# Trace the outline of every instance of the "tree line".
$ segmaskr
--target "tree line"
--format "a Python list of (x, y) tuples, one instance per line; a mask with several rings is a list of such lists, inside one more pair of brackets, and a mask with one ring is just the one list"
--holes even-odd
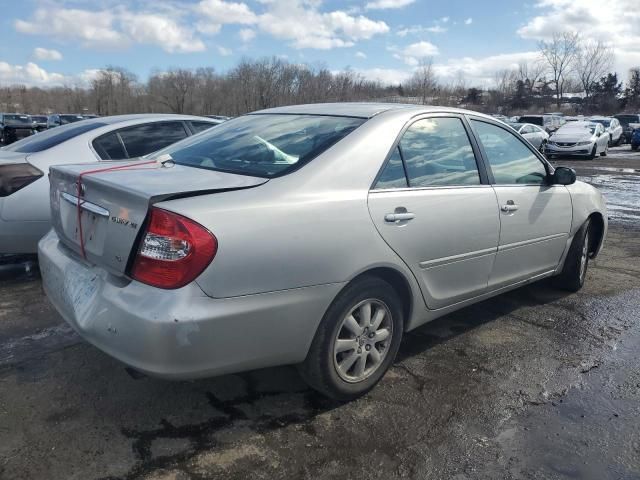
[[(610, 72), (613, 62), (613, 51), (603, 42), (583, 41), (578, 34), (563, 33), (539, 44), (539, 56), (535, 60), (521, 63), (515, 68), (497, 71), (489, 87), (469, 86), (462, 75), (452, 81), (444, 82), (438, 76), (432, 60), (423, 58), (410, 79), (397, 85), (387, 85), (367, 79), (352, 70), (333, 72), (325, 67), (314, 67), (292, 63), (277, 57), (258, 59), (243, 59), (231, 70), (221, 73), (212, 68), (185, 69), (177, 68), (152, 72), (147, 81), (141, 81), (132, 73), (121, 67), (111, 66), (101, 69), (88, 85), (43, 88), (20, 85), (0, 86), (0, 110), (8, 112), (41, 113), (94, 113), (102, 116), (132, 113), (161, 113), (214, 114), (234, 116), (260, 109), (290, 104), (373, 100), (462, 107), (492, 113), (542, 112), (551, 108), (564, 110), (568, 113), (593, 113), (612, 114), (625, 109), (640, 109), (640, 67), (631, 69), (626, 88), (616, 73)], [(568, 98), (568, 92), (583, 92), (579, 95)]]

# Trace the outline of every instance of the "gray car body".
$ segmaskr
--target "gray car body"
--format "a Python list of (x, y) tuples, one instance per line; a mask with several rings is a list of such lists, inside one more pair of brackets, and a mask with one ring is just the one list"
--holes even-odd
[(0, 165), (23, 163), (29, 163), (43, 172), (43, 176), (24, 188), (6, 197), (0, 197), (0, 254), (35, 254), (37, 250), (37, 243), (51, 227), (49, 201), (49, 184), (47, 175), (51, 166), (56, 165), (90, 163), (112, 163), (112, 161), (102, 160), (94, 149), (92, 143), (94, 139), (110, 132), (133, 126), (164, 121), (189, 121), (210, 122), (215, 125), (221, 122), (206, 117), (166, 114), (135, 114), (117, 116), (103, 117), (87, 120), (82, 120), (83, 124), (90, 122), (104, 123), (105, 125), (76, 136), (53, 147), (36, 153), (21, 153), (0, 149)]
[[(268, 180), (226, 174), (225, 187), (239, 189), (161, 201), (165, 191), (180, 191), (169, 172), (140, 173), (136, 176), (144, 185), (123, 184), (116, 173), (104, 173), (89, 189), (120, 182), (122, 193), (137, 199), (144, 190), (155, 206), (190, 218), (210, 229), (220, 241), (216, 258), (195, 281), (177, 290), (161, 290), (128, 278), (125, 271), (102, 257), (80, 259), (76, 248), (66, 240), (60, 222), (38, 245), (45, 292), (66, 320), (88, 341), (139, 371), (168, 378), (194, 378), (299, 362), (305, 358), (322, 317), (341, 290), (362, 274), (377, 274), (388, 280), (402, 296), (407, 331), (455, 310), (525, 284), (560, 272), (573, 237), (590, 216), (597, 223), (594, 256), (600, 250), (606, 231), (606, 206), (599, 192), (587, 184), (536, 186), (525, 185), (416, 188), (373, 190), (372, 185), (404, 129), (415, 120), (440, 115), (478, 119), (508, 129), (504, 124), (481, 114), (449, 108), (349, 103), (294, 106), (268, 110), (258, 113), (362, 116), (369, 119), (352, 133), (294, 173)], [(221, 182), (221, 173), (175, 165), (174, 175), (199, 177), (201, 182)], [(401, 205), (417, 213), (412, 222), (386, 222), (384, 216)], [(70, 186), (82, 167), (56, 167), (55, 173)], [(521, 203), (521, 211), (507, 214), (499, 209), (506, 196)], [(122, 237), (112, 239), (122, 251), (131, 251), (131, 239)], [(135, 208), (131, 218), (141, 224), (147, 209)], [(538, 152), (522, 140), (549, 170), (553, 169)], [(483, 151), (473, 142), (481, 166)], [(95, 197), (109, 203), (107, 194)], [(52, 202), (58, 200), (52, 187)]]

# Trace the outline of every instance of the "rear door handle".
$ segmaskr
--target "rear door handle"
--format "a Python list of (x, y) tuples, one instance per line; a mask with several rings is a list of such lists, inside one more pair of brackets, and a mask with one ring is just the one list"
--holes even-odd
[(514, 212), (518, 210), (519, 206), (516, 204), (511, 200), (508, 200), (506, 204), (501, 206), (501, 210), (504, 212), (508, 213), (510, 212)]
[(391, 223), (399, 221), (406, 221), (411, 220), (415, 218), (415, 214), (410, 212), (406, 212), (404, 213), (390, 213), (385, 215), (385, 221)]

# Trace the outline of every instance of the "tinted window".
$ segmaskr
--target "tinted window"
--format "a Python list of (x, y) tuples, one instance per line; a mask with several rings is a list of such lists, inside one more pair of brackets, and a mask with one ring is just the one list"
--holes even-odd
[(310, 161), (346, 136), (366, 120), (361, 118), (304, 115), (272, 114), (260, 114), (243, 116), (223, 123), (203, 133), (160, 152), (158, 154), (170, 154), (176, 163), (215, 170), (267, 177), (272, 177), (285, 174)]
[(3, 148), (6, 150), (24, 153), (33, 153), (42, 151), (54, 147), (61, 143), (79, 135), (106, 125), (104, 122), (88, 122), (68, 125), (45, 131), (36, 135), (24, 139)]
[(131, 158), (145, 155), (156, 151), (174, 143), (188, 137), (182, 122), (154, 122), (120, 130), (119, 132), (129, 157)]
[(29, 125), (33, 122), (32, 121), (31, 117), (27, 115), (23, 115), (7, 114), (8, 115), (4, 115), (4, 122), (8, 124), (14, 124)]
[(191, 120), (190, 125), (194, 133), (195, 134), (199, 133), (208, 129), (216, 125), (216, 123), (208, 122), (204, 122), (192, 121)]
[(542, 126), (544, 125), (543, 121), (543, 117), (529, 116), (522, 116), (524, 117), (520, 117), (519, 121), (522, 123), (530, 123), (536, 125)]
[(406, 188), (408, 186), (403, 164), (398, 147), (393, 150), (392, 154), (384, 168), (375, 186), (375, 189)]
[(112, 132), (107, 134), (106, 134), (99, 137), (93, 141), (93, 146), (102, 160), (114, 160), (127, 158), (127, 156), (116, 132)]
[(432, 118), (417, 121), (410, 126), (404, 134), (400, 142), (400, 149), (406, 168), (410, 186), (415, 187), (455, 185), (472, 185), (481, 183), (473, 151), (461, 119), (455, 118)]
[(477, 137), (482, 144), (493, 173), (496, 184), (540, 184), (544, 183), (547, 173), (543, 164), (516, 136), (506, 130), (484, 122), (472, 120)]
[(62, 125), (64, 125), (72, 123), (77, 122), (84, 119), (81, 115), (60, 115), (59, 118)]

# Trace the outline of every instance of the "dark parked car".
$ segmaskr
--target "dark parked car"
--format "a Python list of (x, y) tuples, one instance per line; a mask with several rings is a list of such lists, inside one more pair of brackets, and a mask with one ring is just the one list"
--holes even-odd
[(638, 150), (640, 147), (640, 128), (636, 128), (632, 132), (630, 141), (632, 150)]
[(48, 121), (48, 116), (46, 115), (33, 115), (31, 116), (33, 123), (33, 125), (37, 132), (40, 132), (45, 130), (49, 128)]
[(524, 115), (519, 118), (519, 123), (528, 123), (533, 124), (539, 126), (545, 130), (546, 132), (550, 134), (556, 131), (563, 123), (559, 117), (552, 115), (545, 114), (541, 115)]
[(631, 141), (632, 135), (634, 129), (630, 125), (630, 123), (640, 123), (640, 114), (619, 114), (614, 116), (614, 118), (618, 119), (623, 128), (622, 141), (624, 143), (628, 143)]
[(71, 123), (72, 123), (86, 119), (83, 115), (77, 114), (59, 114), (61, 115), (56, 115), (59, 117), (61, 125), (65, 125)]
[(36, 129), (30, 115), (18, 114), (12, 114), (2, 113), (0, 116), (0, 143), (3, 145), (7, 145), (36, 133)]

